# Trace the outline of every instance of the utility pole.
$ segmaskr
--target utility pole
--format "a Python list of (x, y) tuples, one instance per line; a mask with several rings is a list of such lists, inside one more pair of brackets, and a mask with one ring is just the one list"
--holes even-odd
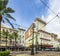
[(38, 37), (37, 39), (38, 34), (37, 36), (38, 33), (36, 33), (36, 55), (38, 52)]
[(36, 55), (38, 52), (38, 25), (37, 23), (36, 30)]
[(34, 30), (35, 26), (33, 22), (33, 28), (32, 26), (33, 31), (32, 40), (31, 52), (31, 55), (34, 55)]

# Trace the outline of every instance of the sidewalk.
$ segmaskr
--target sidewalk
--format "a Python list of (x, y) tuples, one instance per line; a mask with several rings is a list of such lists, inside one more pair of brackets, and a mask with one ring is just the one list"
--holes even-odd
[(41, 52), (37, 53), (39, 54), (32, 55), (27, 52), (28, 53), (20, 54), (15, 55), (17, 56), (60, 56), (60, 52), (52, 52), (48, 51), (50, 52), (46, 51), (47, 52), (43, 51)]

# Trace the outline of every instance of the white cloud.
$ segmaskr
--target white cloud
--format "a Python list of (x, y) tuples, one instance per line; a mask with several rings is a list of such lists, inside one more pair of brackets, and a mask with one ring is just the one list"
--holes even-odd
[[(58, 34), (60, 38), (60, 18), (56, 17), (55, 19), (48, 24), (46, 29), (47, 29), (48, 32), (52, 32)], [(50, 4), (49, 6), (56, 14), (59, 13), (60, 13), (60, 0), (49, 0)], [(47, 19), (46, 22), (50, 21), (54, 16), (55, 18), (55, 14), (54, 14), (49, 10), (48, 9), (48, 14), (49, 14)]]
[(60, 12), (59, 8), (60, 10), (60, 0), (49, 0), (50, 4), (50, 8), (56, 13)]
[(44, 21), (46, 21), (44, 16), (42, 14), (41, 19)]

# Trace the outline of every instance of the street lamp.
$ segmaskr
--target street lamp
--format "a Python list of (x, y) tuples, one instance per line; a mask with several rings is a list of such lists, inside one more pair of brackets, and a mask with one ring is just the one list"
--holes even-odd
[(32, 40), (32, 44), (31, 49), (32, 47), (31, 51), (31, 55), (34, 55), (34, 32), (35, 24), (33, 22), (33, 28), (32, 26), (33, 31)]

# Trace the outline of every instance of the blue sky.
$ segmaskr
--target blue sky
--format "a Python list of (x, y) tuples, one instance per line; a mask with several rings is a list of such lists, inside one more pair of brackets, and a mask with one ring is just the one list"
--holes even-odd
[[(16, 20), (16, 22), (13, 22), (23, 26), (29, 27), (32, 23), (36, 17), (42, 18), (42, 16), (44, 16), (44, 20), (47, 21), (47, 22), (52, 19), (55, 15), (49, 10), (48, 9), (44, 4), (42, 4), (40, 0), (9, 0), (8, 7), (10, 7), (14, 9), (15, 11), (15, 13), (11, 14)], [(48, 32), (52, 32), (58, 34), (60, 37), (60, 23), (58, 25), (57, 22), (60, 22), (60, 21), (60, 20), (56, 18), (56, 20), (54, 20), (47, 25), (47, 27), (46, 27)], [(49, 7), (51, 9), (57, 14), (59, 12), (60, 14), (60, 0), (43, 0)], [(13, 25), (16, 27), (19, 27), (15, 25)], [(57, 3), (58, 3), (58, 4), (57, 5)], [(45, 20), (45, 19), (46, 19), (47, 20)], [(54, 24), (54, 22), (55, 22), (55, 23)], [(9, 24), (8, 23), (8, 25), (9, 25)]]
[[(48, 12), (48, 8), (42, 3), (41, 2), (40, 0), (9, 0), (9, 2), (7, 6), (13, 8), (15, 11), (15, 13), (11, 14), (16, 20), (16, 23), (23, 26), (29, 27), (32, 23), (36, 17), (42, 18), (40, 17), (44, 16), (46, 18), (48, 14), (47, 10)], [(49, 0), (43, 0), (45, 3), (49, 5)], [(16, 26), (16, 25), (15, 24), (15, 26)]]

